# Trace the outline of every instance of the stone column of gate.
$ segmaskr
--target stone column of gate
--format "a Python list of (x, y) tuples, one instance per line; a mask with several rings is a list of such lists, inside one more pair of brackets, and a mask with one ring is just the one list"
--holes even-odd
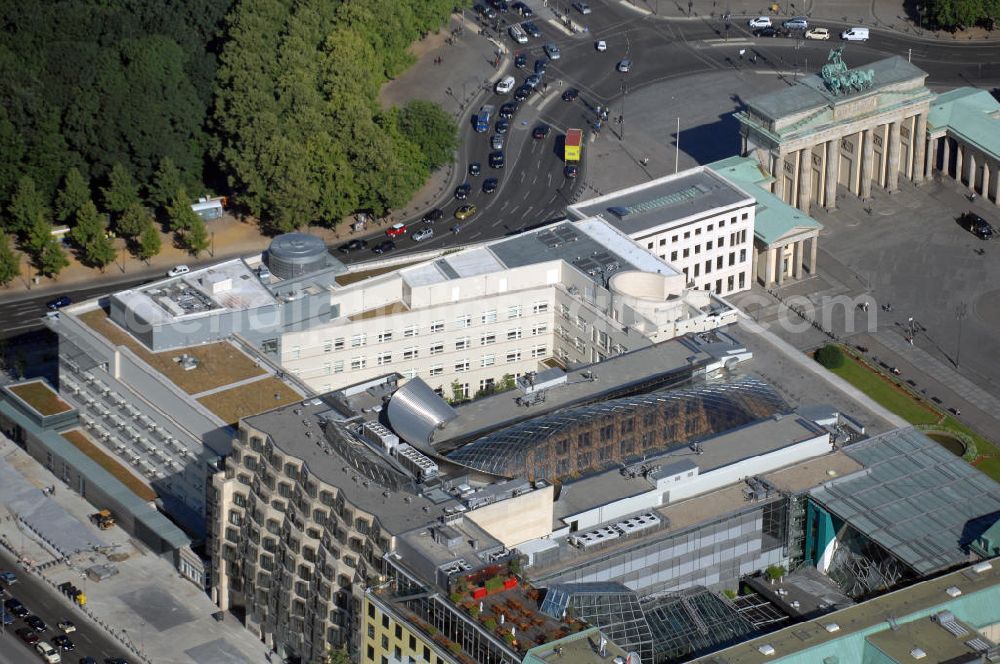
[(755, 243), (751, 252), (752, 256), (751, 269), (751, 288), (756, 284), (758, 277), (758, 273), (759, 253)]
[(965, 150), (963, 144), (956, 140), (956, 149), (954, 179), (961, 184), (963, 176), (963, 162)]
[(983, 171), (981, 197), (985, 200), (989, 201), (990, 189), (990, 180), (991, 176), (990, 163), (988, 159), (985, 159), (983, 165)]
[(808, 215), (810, 210), (812, 177), (812, 146), (799, 151), (798, 198), (798, 208)]
[(950, 167), (951, 153), (951, 146), (950, 139), (945, 135), (942, 140), (943, 162), (943, 166), (941, 170), (944, 175), (949, 176), (951, 175)]
[(779, 199), (784, 200), (783, 192), (784, 178), (784, 155), (780, 153), (777, 155), (773, 155), (772, 175), (775, 179), (773, 185), (773, 189), (772, 193)]
[(973, 192), (975, 192), (975, 188), (977, 169), (976, 154), (969, 148), (967, 156), (968, 164), (967, 170), (968, 182), (968, 189)]
[(793, 244), (793, 275), (795, 279), (801, 279), (802, 277), (804, 256), (804, 240), (799, 240)]
[(926, 133), (926, 113), (921, 113), (916, 116), (914, 129), (911, 136), (912, 143), (911, 150), (913, 157), (912, 180), (919, 183), (923, 181), (926, 172), (925, 167), (925, 148), (927, 140)]
[(839, 178), (840, 155), (839, 146), (839, 139), (832, 139), (826, 142), (826, 154), (825, 183), (824, 188), (825, 192), (825, 206), (828, 210), (832, 210), (836, 208), (836, 191)]
[(927, 179), (933, 177), (933, 170), (936, 162), (938, 138), (927, 138), (927, 150), (925, 166), (923, 170), (923, 179)]
[(779, 287), (783, 284), (785, 273), (784, 257), (785, 253), (785, 246), (783, 245), (777, 249), (776, 256), (775, 272), (776, 276), (776, 282)]
[(775, 247), (770, 247), (765, 254), (765, 274), (764, 283), (765, 287), (769, 287), (774, 281)]
[(818, 238), (818, 230), (815, 236), (813, 235), (810, 241), (810, 255), (809, 270), (810, 274), (815, 276), (817, 273), (817, 260)]
[(900, 121), (893, 121), (889, 125), (888, 166), (887, 168), (886, 189), (892, 193), (898, 189), (899, 171), (899, 161), (901, 148), (900, 125)]
[(873, 129), (870, 128), (863, 131), (863, 140), (860, 181), (860, 197), (864, 200), (870, 199), (871, 195), (873, 171), (874, 149), (874, 145), (873, 141), (874, 137)]

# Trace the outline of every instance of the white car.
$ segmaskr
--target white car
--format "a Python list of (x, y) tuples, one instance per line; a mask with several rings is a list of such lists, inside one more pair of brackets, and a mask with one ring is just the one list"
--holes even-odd
[(603, 52), (607, 51), (607, 44), (605, 40), (599, 40), (595, 43), (595, 47), (598, 52)]
[(180, 276), (186, 274), (190, 272), (190, 268), (186, 265), (179, 265), (170, 269), (167, 273), (167, 277), (175, 277)]
[(748, 21), (748, 27), (755, 29), (767, 27), (771, 27), (772, 23), (771, 18), (767, 16), (759, 16)]
[(58, 623), (58, 628), (67, 634), (71, 633), (76, 631), (76, 627), (73, 621), (65, 620)]
[(588, 4), (588, 3), (580, 1), (581, 2), (574, 2), (572, 6), (583, 15), (588, 15), (591, 13), (591, 9)]
[(806, 39), (817, 40), (829, 40), (830, 36), (829, 29), (818, 27), (807, 30), (804, 35)]
[(632, 61), (629, 59), (622, 59), (617, 65), (617, 70), (620, 72), (625, 73), (629, 72), (632, 64)]
[(506, 76), (495, 84), (495, 92), (498, 94), (507, 94), (512, 91), (516, 82), (514, 76)]
[(40, 641), (35, 645), (35, 649), (47, 664), (60, 664), (62, 661), (60, 653), (51, 645), (44, 641)]

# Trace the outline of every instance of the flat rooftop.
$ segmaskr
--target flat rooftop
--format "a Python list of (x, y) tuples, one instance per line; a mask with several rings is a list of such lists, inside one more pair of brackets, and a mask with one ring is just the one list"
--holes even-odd
[(49, 416), (54, 415), (72, 410), (72, 406), (61, 399), (56, 391), (51, 388), (42, 378), (5, 386), (4, 389), (26, 405), (43, 416)]
[[(925, 658), (933, 662), (944, 662), (959, 661), (958, 658), (975, 656), (979, 651), (972, 645), (989, 644), (979, 634), (970, 628), (955, 621), (955, 634), (949, 631), (930, 618), (923, 618), (900, 626), (897, 630), (888, 629), (868, 636), (866, 641), (897, 663), (916, 661), (911, 653), (916, 647), (925, 653)], [(961, 630), (965, 630), (963, 635), (956, 634)], [(977, 658), (974, 662), (983, 661)]]
[(1000, 485), (916, 429), (908, 428), (889, 432), (845, 448), (846, 454), (865, 466), (864, 470), (833, 480), (810, 492), (811, 498), (828, 511), (843, 520), (919, 574), (924, 575), (942, 571), (967, 562), (969, 554), (964, 550), (968, 542), (996, 520), (995, 515), (1000, 512)]
[(725, 210), (755, 204), (754, 198), (709, 168), (701, 166), (570, 206), (568, 210), (574, 218), (600, 217), (613, 227), (631, 237), (640, 236), (655, 230), (674, 226)]
[(683, 373), (686, 379), (692, 368), (712, 360), (712, 355), (692, 337), (681, 337), (610, 358), (601, 363), (568, 371), (566, 384), (548, 389), (544, 402), (527, 408), (516, 402), (523, 392), (514, 390), (473, 401), (456, 408), (458, 416), (434, 434), (433, 445), (440, 451), (449, 451), (470, 438), (525, 419), (533, 418), (563, 407), (608, 399), (614, 394), (620, 396), (631, 386), (642, 385), (657, 376), (665, 376), (674, 372)]
[[(959, 620), (977, 626), (993, 623), (996, 619), (996, 607), (1000, 605), (1000, 566), (995, 565), (979, 574), (969, 568), (943, 575), (838, 611), (827, 614), (816, 620), (796, 624), (701, 658), (691, 661), (703, 664), (763, 664), (767, 662), (822, 662), (829, 656), (849, 657), (851, 662), (861, 661), (862, 644), (858, 640), (877, 632), (892, 631), (887, 620), (892, 617), (900, 626), (915, 620), (926, 626), (923, 617), (941, 610), (951, 610)], [(758, 649), (765, 645), (771, 646), (775, 652), (767, 656)], [(955, 587), (961, 594), (953, 599), (946, 590)], [(827, 631), (826, 625), (834, 623), (840, 628), (834, 632)], [(913, 657), (908, 656), (898, 661), (911, 661)], [(928, 657), (929, 662), (941, 661)]]
[(599, 219), (588, 219), (576, 223), (565, 221), (447, 255), (401, 270), (400, 275), (409, 286), (424, 286), (455, 279), (471, 277), (554, 261), (563, 261), (592, 276), (602, 272), (609, 274), (622, 271), (636, 270), (673, 275), (677, 274), (675, 269), (655, 256), (637, 246), (633, 241)]
[(612, 664), (616, 657), (624, 658), (627, 654), (623, 649), (613, 642), (607, 642), (605, 657), (601, 656), (600, 651), (601, 631), (595, 627), (531, 649), (524, 658), (523, 664)]
[[(366, 512), (376, 515), (384, 528), (394, 535), (423, 526), (458, 506), (458, 501), (443, 493), (444, 500), (434, 503), (416, 490), (416, 486), (404, 481), (391, 488), (366, 476), (364, 471), (355, 467), (328, 443), (320, 425), (326, 415), (331, 414), (332, 404), (327, 402), (325, 397), (317, 397), (244, 419), (249, 426), (268, 435), (276, 447), (284, 453), (303, 460), (312, 476), (343, 491), (350, 502)], [(396, 475), (381, 458), (365, 446), (362, 452), (369, 454), (373, 464), (380, 464), (386, 474), (405, 479), (403, 475)]]
[(138, 288), (121, 291), (112, 295), (141, 319), (152, 325), (160, 325), (217, 313), (224, 310), (233, 311), (253, 309), (276, 303), (274, 297), (257, 276), (241, 259), (233, 259), (213, 266), (192, 271), (182, 276), (164, 279)]

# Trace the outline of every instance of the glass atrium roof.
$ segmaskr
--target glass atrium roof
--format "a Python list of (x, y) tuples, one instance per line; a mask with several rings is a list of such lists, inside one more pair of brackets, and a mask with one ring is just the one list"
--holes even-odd
[(476, 469), (502, 476), (555, 479), (574, 473), (582, 473), (612, 467), (630, 459), (677, 449), (788, 410), (787, 405), (769, 384), (757, 378), (748, 377), (734, 382), (702, 384), (684, 388), (617, 399), (567, 409), (525, 421), (492, 433), (448, 454), (449, 459)]

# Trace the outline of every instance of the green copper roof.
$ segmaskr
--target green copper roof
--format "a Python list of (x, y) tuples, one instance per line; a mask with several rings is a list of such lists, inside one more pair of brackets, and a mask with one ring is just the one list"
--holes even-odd
[(822, 225), (817, 221), (796, 208), (784, 202), (765, 188), (773, 179), (771, 175), (763, 171), (754, 158), (734, 156), (708, 165), (713, 170), (736, 186), (740, 187), (756, 199), (754, 235), (768, 246), (797, 229), (821, 229)]
[(1000, 104), (988, 91), (965, 87), (952, 90), (937, 96), (930, 108), (928, 124), (931, 131), (945, 128), (954, 136), (976, 146), (996, 159), (1000, 159)]

